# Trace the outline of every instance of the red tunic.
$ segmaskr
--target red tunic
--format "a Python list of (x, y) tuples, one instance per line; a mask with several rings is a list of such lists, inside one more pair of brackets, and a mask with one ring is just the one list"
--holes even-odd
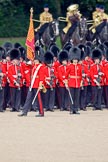
[[(17, 83), (18, 81), (21, 88), (23, 86), (23, 82), (24, 76), (23, 69), (21, 65), (22, 64), (17, 65), (11, 64), (8, 69), (8, 76), (9, 82), (9, 86), (12, 87), (18, 88), (15, 84), (15, 80)], [(17, 73), (21, 73), (21, 77), (19, 80), (17, 76), (19, 74)]]
[[(91, 67), (90, 70), (91, 84), (92, 86), (96, 86), (95, 80), (99, 77), (100, 79), (100, 84), (101, 86), (104, 85), (104, 77), (105, 77), (104, 73), (104, 69), (102, 65), (98, 64), (98, 65), (94, 63)], [(102, 76), (100, 78), (98, 74), (100, 72), (101, 72), (102, 72)]]
[(69, 69), (67, 73), (68, 77), (69, 77), (68, 82), (68, 86), (71, 87), (76, 88), (80, 88), (82, 77), (82, 68), (80, 64), (76, 64), (76, 65), (72, 63), (71, 65), (70, 63)]

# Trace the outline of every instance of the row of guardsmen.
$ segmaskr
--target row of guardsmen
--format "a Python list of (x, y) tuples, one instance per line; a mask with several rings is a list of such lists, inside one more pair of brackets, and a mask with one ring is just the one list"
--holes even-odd
[[(44, 117), (44, 110), (49, 111), (54, 111), (55, 100), (57, 100), (59, 107), (61, 111), (66, 110), (70, 110), (70, 114), (79, 114), (78, 109), (86, 110), (87, 104), (88, 96), (90, 96), (89, 102), (92, 102), (93, 110), (102, 109), (101, 105), (102, 103), (102, 95), (104, 91), (104, 103), (108, 109), (108, 96), (107, 98), (108, 90), (108, 42), (101, 44), (97, 47), (93, 48), (91, 43), (89, 41), (87, 45), (80, 44), (77, 46), (67, 43), (61, 51), (55, 44), (51, 46), (49, 50), (43, 53), (41, 47), (37, 46), (35, 50), (35, 55), (33, 63), (29, 59), (24, 60), (24, 53), (27, 53), (23, 47), (14, 48), (6, 53), (5, 49), (2, 47), (0, 47), (0, 113), (7, 109), (7, 101), (11, 107), (11, 111), (19, 111), (22, 103), (22, 113), (18, 116), (27, 116), (28, 110), (37, 108), (40, 113), (35, 116)], [(9, 93), (7, 100), (7, 93)]]

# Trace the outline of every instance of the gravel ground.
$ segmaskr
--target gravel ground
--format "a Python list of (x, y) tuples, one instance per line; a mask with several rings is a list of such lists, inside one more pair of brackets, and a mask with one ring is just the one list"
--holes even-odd
[(81, 111), (81, 115), (70, 115), (69, 112), (60, 112), (59, 110), (55, 110), (55, 112), (45, 112), (45, 117), (39, 118), (35, 117), (36, 112), (29, 112), (27, 117), (17, 117), (18, 113), (14, 112), (9, 112), (8, 110), (4, 113), (0, 113), (0, 162), (108, 162), (108, 110), (99, 111), (95, 111), (89, 110), (85, 112)]

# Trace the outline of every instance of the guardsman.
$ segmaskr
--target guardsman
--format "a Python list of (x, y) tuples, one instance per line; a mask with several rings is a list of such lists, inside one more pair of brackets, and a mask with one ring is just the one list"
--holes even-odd
[(53, 65), (53, 53), (52, 53), (49, 51), (47, 51), (44, 56), (45, 67), (44, 68), (45, 79), (45, 83), (44, 84), (47, 90), (45, 94), (45, 99), (44, 97), (45, 101), (45, 105), (46, 111), (52, 111), (53, 113), (54, 109), (55, 99), (55, 94), (56, 80), (57, 76), (55, 67)]
[(4, 54), (5, 56), (5, 49), (2, 47), (0, 47), (0, 112), (3, 112), (4, 110), (4, 100), (5, 102), (4, 94), (5, 90), (4, 92), (6, 84), (7, 81), (6, 78), (7, 67), (6, 69), (6, 64), (3, 63), (2, 58)]
[(78, 47), (74, 47), (70, 49), (69, 53), (69, 57), (72, 63), (70, 64), (69, 69), (67, 72), (68, 78), (69, 76), (68, 83), (69, 84), (67, 84), (70, 90), (70, 92), (71, 98), (69, 95), (70, 99), (70, 114), (79, 114), (78, 109), (79, 111), (79, 105), (80, 89), (82, 77), (82, 68), (80, 63), (79, 65), (79, 61), (81, 56), (81, 51)]
[(39, 27), (38, 27), (34, 30), (39, 33), (38, 34), (39, 38), (36, 38), (40, 40), (43, 45), (43, 41), (41, 37), (46, 28), (48, 27), (49, 23), (53, 21), (53, 17), (51, 13), (49, 12), (49, 8), (48, 4), (45, 4), (44, 7), (44, 13), (43, 11), (40, 15), (40, 23)]
[(31, 83), (28, 91), (27, 96), (25, 103), (23, 107), (23, 109), (22, 113), (17, 116), (27, 116), (27, 114), (29, 110), (33, 105), (36, 101), (38, 104), (39, 114), (36, 115), (36, 117), (43, 117), (44, 115), (43, 105), (41, 97), (41, 92), (40, 92), (43, 88), (44, 75), (44, 71), (43, 67), (44, 67), (42, 63), (41, 63), (43, 60), (43, 58), (40, 53), (37, 54), (35, 50), (35, 52), (34, 65), (32, 69), (31, 76)]
[(83, 63), (85, 60), (87, 50), (86, 52), (86, 46), (82, 44), (79, 44), (78, 46), (81, 50), (81, 57), (79, 63), (81, 64), (82, 68), (82, 79), (81, 83), (80, 96), (80, 109), (86, 111), (87, 101), (87, 87), (89, 83), (89, 78), (90, 78), (88, 69), (87, 65)]
[(92, 52), (92, 57), (94, 62), (95, 63), (91, 65), (90, 70), (91, 83), (92, 87), (92, 96), (93, 110), (102, 110), (101, 103), (102, 99), (102, 95), (104, 82), (104, 69), (102, 65), (100, 64), (102, 57), (102, 52), (101, 50), (97, 48), (98, 49), (94, 49)]
[(19, 111), (21, 104), (21, 88), (23, 85), (23, 80), (24, 76), (23, 69), (20, 63), (20, 51), (17, 49), (12, 49), (10, 52), (10, 56), (12, 63), (9, 67), (8, 70), (8, 74), (7, 74), (8, 76), (10, 89), (11, 95), (11, 105), (12, 109), (11, 112), (18, 111)]
[(64, 50), (60, 52), (59, 55), (59, 61), (61, 64), (58, 68), (57, 70), (58, 74), (59, 89), (60, 95), (60, 111), (68, 110), (69, 105), (70, 107), (69, 102), (69, 95), (65, 85), (65, 81), (68, 79), (67, 75), (67, 71), (69, 67), (68, 61), (69, 59), (68, 52), (65, 50)]

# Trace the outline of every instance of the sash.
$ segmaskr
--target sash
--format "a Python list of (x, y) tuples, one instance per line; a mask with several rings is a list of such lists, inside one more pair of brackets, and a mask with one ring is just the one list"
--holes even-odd
[(32, 79), (31, 84), (29, 88), (29, 91), (31, 91), (36, 77), (39, 70), (42, 65), (41, 64), (39, 65), (38, 66), (35, 71)]

